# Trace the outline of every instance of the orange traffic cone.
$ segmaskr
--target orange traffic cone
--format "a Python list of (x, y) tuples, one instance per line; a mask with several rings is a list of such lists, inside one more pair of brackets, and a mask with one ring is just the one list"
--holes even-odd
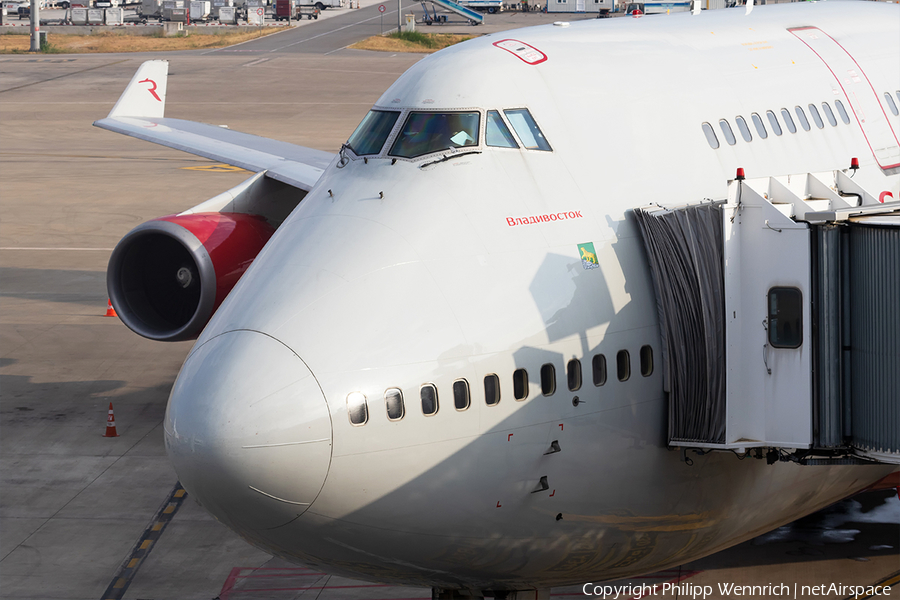
[(119, 437), (116, 430), (115, 420), (114, 416), (112, 403), (110, 401), (109, 407), (108, 414), (106, 431), (103, 437)]
[(117, 317), (117, 314), (114, 308), (111, 303), (111, 299), (109, 299), (108, 302), (108, 307), (105, 316), (108, 317)]

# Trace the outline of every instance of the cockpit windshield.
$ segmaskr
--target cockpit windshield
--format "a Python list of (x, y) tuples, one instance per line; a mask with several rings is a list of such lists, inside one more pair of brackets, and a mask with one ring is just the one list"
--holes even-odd
[(478, 141), (480, 114), (476, 112), (457, 112), (445, 113), (411, 112), (390, 151), (389, 155), (404, 158), (413, 158), (437, 151), (477, 145)]
[(349, 139), (347, 145), (357, 156), (379, 154), (400, 114), (396, 111), (371, 110), (365, 117)]

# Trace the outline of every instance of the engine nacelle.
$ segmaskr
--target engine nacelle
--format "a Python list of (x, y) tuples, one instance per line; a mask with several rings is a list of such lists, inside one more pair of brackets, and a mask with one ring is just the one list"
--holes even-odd
[(159, 341), (179, 341), (197, 338), (215, 311), (273, 234), (275, 229), (261, 217), (240, 213), (196, 213), (162, 217), (145, 223), (132, 230), (118, 244), (111, 255), (107, 275), (108, 293), (117, 314), (130, 329), (142, 336)]

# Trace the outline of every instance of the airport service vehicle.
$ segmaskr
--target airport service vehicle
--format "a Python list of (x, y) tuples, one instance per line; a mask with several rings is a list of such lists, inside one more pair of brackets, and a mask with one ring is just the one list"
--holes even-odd
[(294, 4), (293, 0), (276, 0), (274, 10), (274, 18), (276, 21), (283, 20), (290, 20), (294, 12)]
[[(883, 3), (828, 2), (547, 25), (469, 40), (417, 62), (382, 95), (337, 155), (166, 116), (167, 62), (144, 62), (110, 113), (97, 126), (251, 170), (249, 180), (195, 207), (145, 223), (123, 237), (111, 256), (107, 285), (117, 313), (135, 332), (155, 340), (197, 339), (171, 391), (164, 426), (167, 450), (183, 486), (210, 513), (257, 547), (324, 571), (364, 579), (432, 586), (435, 598), (547, 598), (552, 586), (615, 579), (673, 567), (749, 539), (867, 487), (895, 470), (900, 454), (896, 425), (897, 291), (880, 295), (873, 286), (896, 282), (897, 215), (900, 192), (900, 6)], [(849, 239), (851, 265), (833, 278)]]
[(501, 12), (503, 8), (502, 0), (462, 0), (458, 3), (463, 6), (491, 14)]
[(344, 0), (297, 0), (296, 4), (301, 7), (308, 6), (313, 6), (320, 11), (324, 10), (327, 8), (342, 8), (344, 4)]

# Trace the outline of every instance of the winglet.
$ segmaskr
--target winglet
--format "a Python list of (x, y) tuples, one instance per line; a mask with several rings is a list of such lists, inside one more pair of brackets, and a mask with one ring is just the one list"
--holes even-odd
[(162, 118), (164, 115), (168, 66), (168, 61), (162, 60), (150, 60), (142, 64), (109, 114), (107, 118), (122, 117), (131, 117)]

